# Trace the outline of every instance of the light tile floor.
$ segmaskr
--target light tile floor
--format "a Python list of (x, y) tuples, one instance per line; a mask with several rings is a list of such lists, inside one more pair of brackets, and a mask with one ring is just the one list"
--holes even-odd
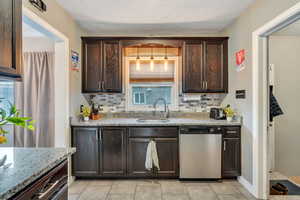
[(107, 180), (79, 180), (81, 181), (76, 181), (69, 187), (69, 200), (255, 200), (255, 198), (241, 185), (236, 181), (227, 180), (222, 182), (181, 182), (177, 180), (117, 180), (113, 181)]

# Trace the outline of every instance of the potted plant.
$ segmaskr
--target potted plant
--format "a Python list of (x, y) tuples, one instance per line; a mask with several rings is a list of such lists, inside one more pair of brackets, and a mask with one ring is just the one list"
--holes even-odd
[(34, 125), (35, 121), (31, 119), (33, 118), (27, 117), (20, 117), (20, 111), (16, 109), (16, 107), (9, 102), (9, 109), (8, 113), (5, 109), (1, 108), (0, 109), (0, 144), (4, 144), (7, 143), (7, 139), (6, 135), (9, 134), (6, 130), (3, 129), (3, 126), (7, 124), (13, 124), (17, 126), (22, 126), (20, 127), (26, 128), (30, 130), (34, 130)]
[(234, 110), (229, 106), (231, 105), (227, 105), (224, 109), (224, 111), (226, 115), (227, 121), (230, 122), (232, 121), (235, 114)]
[(83, 106), (82, 109), (82, 113), (81, 114), (83, 117), (84, 121), (89, 121), (89, 118), (91, 114), (91, 108), (88, 106)]

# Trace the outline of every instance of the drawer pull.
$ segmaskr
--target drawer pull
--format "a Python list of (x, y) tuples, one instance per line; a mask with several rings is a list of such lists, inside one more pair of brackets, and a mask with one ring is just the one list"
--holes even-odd
[(48, 196), (48, 193), (52, 191), (60, 182), (60, 180), (57, 180), (54, 184), (49, 187), (46, 191), (40, 194), (39, 193), (38, 199), (43, 199), (47, 194)]
[(236, 134), (238, 132), (236, 131), (227, 131), (228, 134)]

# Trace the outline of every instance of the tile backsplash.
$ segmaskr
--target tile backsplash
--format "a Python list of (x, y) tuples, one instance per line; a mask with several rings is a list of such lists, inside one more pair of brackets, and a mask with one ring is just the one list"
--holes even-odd
[[(208, 112), (210, 107), (216, 107), (220, 106), (222, 102), (226, 95), (227, 94), (196, 94), (198, 95), (190, 94), (184, 94), (179, 96), (178, 101), (178, 110), (176, 111), (187, 112)], [(85, 97), (89, 103), (90, 104), (95, 103), (99, 105), (103, 105), (104, 111), (105, 112), (126, 112), (126, 95), (124, 94), (96, 94), (94, 95), (85, 95)]]

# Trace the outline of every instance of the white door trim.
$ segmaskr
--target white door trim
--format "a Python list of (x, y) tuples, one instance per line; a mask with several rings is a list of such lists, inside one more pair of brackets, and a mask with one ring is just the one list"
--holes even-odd
[(268, 126), (268, 93), (269, 95), (268, 86), (268, 60), (267, 37), (271, 34), (299, 19), (300, 11), (300, 3), (297, 4), (276, 17), (275, 18), (256, 30), (252, 33), (253, 69), (252, 76), (253, 74), (253, 108), (252, 106), (253, 114), (253, 190), (255, 196), (262, 199), (267, 199), (269, 191), (267, 186), (269, 185), (267, 152), (268, 148), (267, 142)]

